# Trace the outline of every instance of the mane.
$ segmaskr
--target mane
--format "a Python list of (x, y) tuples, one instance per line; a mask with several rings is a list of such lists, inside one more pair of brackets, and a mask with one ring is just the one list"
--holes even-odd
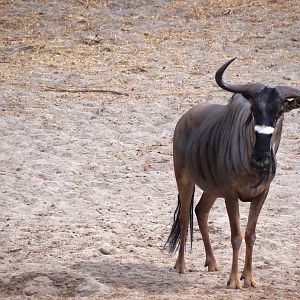
[(252, 118), (249, 102), (240, 94), (234, 94), (231, 98), (228, 104), (225, 106), (223, 115), (220, 119), (220, 123), (222, 126), (219, 131), (219, 143), (216, 139), (216, 143), (227, 146), (219, 150), (218, 168), (219, 172), (223, 173), (228, 176), (230, 174), (234, 173), (245, 174), (245, 177), (249, 175), (250, 166), (249, 165), (255, 141), (254, 125), (254, 121)]
[(236, 176), (241, 176), (248, 178), (251, 174), (250, 162), (255, 140), (254, 123), (252, 119), (247, 123), (251, 114), (250, 105), (246, 99), (240, 94), (232, 96), (227, 105), (223, 106), (223, 109), (216, 111), (212, 110), (208, 112), (210, 117), (206, 116), (204, 121), (195, 134), (191, 148), (188, 164), (195, 178), (200, 178), (205, 181), (213, 183), (215, 185), (231, 179)]

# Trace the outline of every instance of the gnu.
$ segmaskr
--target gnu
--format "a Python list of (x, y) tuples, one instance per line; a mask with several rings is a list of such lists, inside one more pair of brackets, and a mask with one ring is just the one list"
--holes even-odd
[[(255, 230), (258, 217), (269, 190), (269, 186), (275, 175), (276, 169), (276, 154), (280, 143), (284, 113), (300, 107), (300, 90), (285, 86), (268, 87), (260, 83), (253, 83), (242, 85), (229, 84), (223, 81), (223, 74), (227, 67), (233, 62), (235, 58), (227, 62), (219, 68), (215, 76), (216, 82), (221, 88), (234, 94), (227, 105), (209, 104), (201, 104), (191, 109), (181, 117), (175, 129), (173, 143), (174, 167), (178, 190), (178, 205), (174, 215), (174, 222), (167, 243), (170, 252), (174, 252), (179, 245), (178, 257), (174, 268), (180, 273), (186, 273), (184, 254), (189, 224), (192, 238), (193, 224), (193, 203), (195, 184), (203, 190), (202, 196), (195, 210), (206, 253), (205, 265), (209, 271), (218, 271), (218, 266), (210, 243), (207, 222), (210, 209), (218, 197), (224, 198), (231, 228), (231, 242), (233, 250), (232, 265), (231, 271), (227, 285), (232, 288), (241, 288), (240, 278), (244, 280), (244, 287), (256, 286), (252, 272), (252, 255), (255, 238)], [(241, 277), (238, 274), (238, 259), (242, 238), (239, 216), (239, 200), (251, 203), (245, 235), (246, 249), (245, 262)]]

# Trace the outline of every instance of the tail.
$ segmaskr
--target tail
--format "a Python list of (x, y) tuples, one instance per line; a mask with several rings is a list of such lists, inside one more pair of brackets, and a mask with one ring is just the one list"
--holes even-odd
[[(172, 253), (176, 251), (178, 247), (180, 239), (181, 228), (180, 227), (180, 219), (179, 221), (180, 213), (180, 209), (181, 207), (180, 198), (178, 194), (178, 204), (176, 209), (174, 213), (174, 221), (171, 230), (171, 232), (166, 242), (165, 247), (166, 248), (168, 248), (169, 253)], [(190, 237), (191, 247), (192, 249), (193, 237), (193, 214), (194, 196), (195, 188), (194, 188), (191, 201), (190, 210)]]

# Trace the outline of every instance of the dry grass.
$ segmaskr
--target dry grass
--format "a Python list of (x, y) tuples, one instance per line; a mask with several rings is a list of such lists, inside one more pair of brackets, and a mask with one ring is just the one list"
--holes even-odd
[[(149, 20), (155, 24), (162, 21), (169, 22), (170, 26), (158, 26), (154, 29), (140, 28), (138, 24), (144, 20), (142, 6), (147, 5), (145, 0), (140, 2), (141, 13), (136, 15), (129, 15), (125, 13), (117, 16), (107, 14), (97, 18), (90, 17), (90, 9), (99, 9), (116, 5), (116, 1), (92, 0), (73, 0), (67, 9), (61, 9), (54, 13), (50, 10), (46, 11), (25, 9), (19, 9), (20, 1), (12, 0), (1, 2), (4, 10), (5, 6), (9, 12), (1, 16), (1, 24), (4, 29), (0, 35), (1, 62), (7, 63), (1, 65), (2, 80), (19, 77), (19, 69), (29, 71), (34, 68), (46, 68), (56, 72), (89, 74), (93, 70), (99, 68), (107, 68), (107, 78), (106, 88), (111, 88), (114, 84), (121, 85), (128, 79), (122, 79), (131, 74), (146, 74), (154, 67), (153, 53), (167, 53), (171, 55), (166, 61), (166, 66), (171, 62), (177, 69), (183, 69), (190, 57), (189, 53), (185, 51), (188, 45), (196, 44), (201, 52), (213, 48), (216, 55), (216, 63), (222, 61), (228, 57), (228, 52), (235, 54), (237, 46), (256, 47), (257, 51), (269, 48), (266, 36), (276, 29), (277, 24), (270, 21), (270, 12), (281, 12), (283, 25), (286, 21), (287, 26), (299, 19), (298, 11), (292, 1), (247, 1), (243, 0), (173, 1), (165, 3), (159, 15), (148, 15)], [(202, 76), (210, 69), (208, 65), (201, 67), (200, 72), (197, 66), (194, 72)], [(250, 31), (235, 25), (235, 19), (243, 19), (242, 25), (249, 24)], [(193, 30), (188, 30), (185, 24), (190, 21), (200, 25)], [(139, 2), (127, 2), (123, 4), (127, 7), (136, 7)], [(291, 56), (290, 49), (282, 49), (283, 55)], [(199, 61), (207, 60), (199, 54)], [(8, 64), (16, 66), (13, 70)], [(96, 87), (93, 82), (90, 87)], [(52, 1), (45, 1), (48, 5)], [(109, 23), (107, 27), (102, 26)], [(43, 31), (38, 30), (43, 27)]]
[(98, 8), (106, 7), (107, 1), (103, 0), (75, 0), (76, 4), (77, 3), (85, 8), (93, 7)]
[(189, 17), (192, 19), (199, 20), (216, 17), (224, 15), (245, 14), (253, 13), (258, 10), (264, 10), (268, 7), (275, 9), (286, 9), (290, 8), (294, 1), (290, 0), (285, 1), (283, 0), (270, 0), (266, 1), (258, 0), (254, 1), (240, 0), (199, 0), (197, 1), (177, 1), (171, 2), (170, 6), (177, 7), (188, 7), (190, 10)]

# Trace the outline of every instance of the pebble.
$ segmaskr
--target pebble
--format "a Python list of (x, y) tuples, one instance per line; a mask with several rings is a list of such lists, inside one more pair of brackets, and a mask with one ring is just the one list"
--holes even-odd
[(100, 248), (100, 252), (104, 255), (109, 255), (112, 253), (108, 250), (103, 248)]

